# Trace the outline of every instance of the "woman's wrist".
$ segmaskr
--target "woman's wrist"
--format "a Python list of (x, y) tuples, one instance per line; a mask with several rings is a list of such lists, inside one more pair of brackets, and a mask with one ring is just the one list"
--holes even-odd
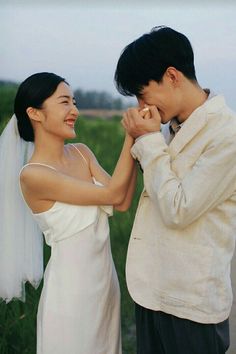
[(130, 135), (128, 134), (130, 133), (126, 132), (125, 139), (126, 141), (132, 145), (133, 145), (134, 141), (134, 138)]

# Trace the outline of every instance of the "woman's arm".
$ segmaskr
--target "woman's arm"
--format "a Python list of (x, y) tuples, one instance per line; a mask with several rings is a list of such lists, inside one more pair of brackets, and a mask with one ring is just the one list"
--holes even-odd
[(117, 205), (115, 205), (115, 209), (122, 212), (128, 210), (131, 204), (136, 185), (137, 175), (137, 166), (135, 162), (133, 164), (133, 170), (132, 174), (128, 188), (125, 198), (121, 204)]
[[(91, 174), (94, 178), (105, 186), (109, 184), (111, 177), (101, 166), (93, 153), (86, 145), (82, 144), (76, 144), (76, 147), (82, 152), (84, 156), (86, 156), (88, 163), (89, 161), (89, 166)], [(122, 203), (118, 205), (115, 205), (115, 209), (119, 211), (126, 211), (130, 206), (134, 192), (136, 184), (137, 172), (137, 166), (134, 160), (133, 161), (132, 173), (125, 197)]]
[(74, 144), (80, 151), (86, 159), (87, 160), (91, 176), (92, 176), (99, 182), (104, 186), (108, 186), (109, 183), (111, 179), (111, 176), (102, 168), (93, 152), (84, 144), (80, 143), (76, 144)]
[(71, 204), (84, 205), (118, 205), (122, 203), (126, 195), (133, 169), (133, 159), (130, 153), (130, 150), (133, 144), (133, 139), (126, 133), (124, 144), (118, 161), (113, 174), (110, 180), (106, 186), (100, 186), (71, 177), (43, 166), (35, 165), (31, 165), (24, 169), (21, 175), (21, 184), (23, 193), (27, 201), (27, 196), (34, 195), (35, 200), (43, 201), (58, 201)]

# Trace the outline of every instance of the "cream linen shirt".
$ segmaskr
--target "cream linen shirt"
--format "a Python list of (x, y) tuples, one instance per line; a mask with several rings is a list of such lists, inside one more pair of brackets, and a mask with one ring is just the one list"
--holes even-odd
[(139, 203), (128, 248), (126, 268), (127, 285), (132, 298), (135, 302), (148, 309), (158, 310), (201, 323), (218, 323), (228, 318), (232, 303), (232, 293), (230, 277), (230, 267), (235, 245), (236, 221), (236, 115), (226, 105), (223, 96), (214, 96), (193, 112), (168, 146), (163, 135), (168, 138), (169, 126), (164, 126), (163, 131), (144, 136), (135, 143), (131, 151), (133, 156), (139, 160), (144, 171), (144, 188)]

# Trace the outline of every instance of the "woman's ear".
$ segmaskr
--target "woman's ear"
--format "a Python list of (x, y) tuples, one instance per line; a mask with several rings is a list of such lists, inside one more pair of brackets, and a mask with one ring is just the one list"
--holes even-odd
[(32, 107), (28, 107), (26, 110), (26, 112), (31, 120), (40, 122), (42, 119), (40, 112), (38, 109)]

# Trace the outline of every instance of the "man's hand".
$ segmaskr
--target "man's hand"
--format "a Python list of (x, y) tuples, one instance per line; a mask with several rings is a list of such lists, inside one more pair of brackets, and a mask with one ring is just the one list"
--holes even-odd
[(143, 109), (137, 108), (131, 108), (126, 111), (123, 116), (123, 118), (121, 122), (124, 127), (128, 133), (129, 134), (134, 138), (136, 138), (148, 133), (160, 131), (161, 122), (161, 118), (159, 113), (156, 107), (154, 106), (148, 106)]

